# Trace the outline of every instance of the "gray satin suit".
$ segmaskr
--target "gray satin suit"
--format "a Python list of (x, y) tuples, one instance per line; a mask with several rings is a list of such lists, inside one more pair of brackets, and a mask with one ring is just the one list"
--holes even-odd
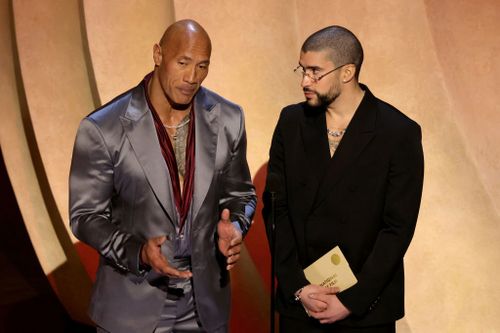
[[(166, 293), (150, 284), (155, 272), (144, 273), (139, 268), (140, 249), (145, 240), (157, 236), (175, 234), (177, 215), (169, 173), (161, 152), (151, 112), (146, 102), (144, 89), (140, 84), (91, 114), (80, 123), (74, 148), (70, 177), (70, 212), (71, 228), (76, 237), (96, 249), (101, 256), (90, 307), (90, 315), (97, 325), (111, 332), (153, 332), (163, 309)], [(191, 261), (193, 276), (192, 280), (198, 316), (205, 330), (214, 331), (228, 323), (230, 308), (230, 285), (224, 257), (218, 251), (216, 239), (216, 226), (223, 208), (230, 208), (232, 221), (237, 221), (244, 232), (248, 231), (255, 208), (255, 194), (246, 159), (246, 139), (242, 109), (205, 88), (200, 88), (194, 99), (195, 121), (195, 164), (194, 191), (191, 206)], [(172, 263), (172, 250), (168, 251), (169, 243), (165, 252)]]

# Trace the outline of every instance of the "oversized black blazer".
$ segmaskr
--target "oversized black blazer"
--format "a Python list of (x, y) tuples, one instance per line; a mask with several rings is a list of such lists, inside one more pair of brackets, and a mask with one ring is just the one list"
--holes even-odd
[[(305, 317), (305, 312), (293, 299), (294, 292), (309, 283), (302, 270), (336, 245), (341, 248), (358, 280), (356, 285), (338, 294), (339, 300), (353, 312), (341, 323), (351, 326), (367, 326), (396, 320), (404, 316), (404, 284), (403, 257), (414, 234), (421, 198), (423, 182), (423, 157), (420, 126), (390, 105), (374, 97), (367, 87), (362, 85), (365, 95), (354, 115), (334, 156), (330, 158), (324, 110), (308, 107), (306, 103), (291, 105), (283, 109), (274, 133), (270, 153), (266, 191), (276, 192), (275, 265), (278, 282), (278, 310), (284, 316)], [(264, 209), (264, 214), (270, 210), (268, 202)]]

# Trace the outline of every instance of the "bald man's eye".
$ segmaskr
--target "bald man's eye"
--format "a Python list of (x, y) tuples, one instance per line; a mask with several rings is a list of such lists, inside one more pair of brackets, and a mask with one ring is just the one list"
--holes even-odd
[(187, 64), (187, 62), (183, 61), (179, 61), (178, 64), (182, 66), (186, 66)]
[(198, 67), (203, 70), (204, 70), (208, 69), (208, 65), (206, 64), (201, 64), (203, 65), (199, 65)]

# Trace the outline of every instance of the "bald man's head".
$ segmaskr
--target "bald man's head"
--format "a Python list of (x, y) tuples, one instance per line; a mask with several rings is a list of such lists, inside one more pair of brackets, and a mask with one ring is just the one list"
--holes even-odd
[(155, 64), (155, 68), (152, 83), (154, 87), (152, 94), (161, 98), (165, 97), (169, 104), (177, 108), (185, 108), (190, 105), (194, 96), (200, 87), (207, 75), (210, 62), (211, 50), (211, 42), (207, 33), (200, 24), (192, 20), (181, 20), (169, 26), (163, 35), (159, 43), (154, 45), (153, 50), (153, 57)]
[(186, 20), (181, 20), (174, 23), (167, 28), (160, 40), (159, 45), (164, 49), (170, 47), (174, 47), (180, 43), (188, 43), (195, 40), (207, 46), (210, 54), (211, 52), (211, 42), (210, 38), (204, 28), (197, 22), (193, 20), (189, 19), (184, 19)]

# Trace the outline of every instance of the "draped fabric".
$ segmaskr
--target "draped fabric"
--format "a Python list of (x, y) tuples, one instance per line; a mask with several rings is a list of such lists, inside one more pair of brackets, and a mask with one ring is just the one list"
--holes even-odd
[(183, 228), (187, 217), (193, 194), (194, 184), (195, 156), (195, 124), (194, 107), (190, 107), (190, 120), (186, 148), (186, 166), (184, 183), (182, 192), (181, 193), (179, 174), (174, 151), (173, 146), (169, 138), (166, 130), (162, 123), (160, 118), (149, 98), (147, 91), (148, 83), (152, 77), (152, 73), (148, 73), (143, 80), (143, 86), (147, 102), (152, 114), (157, 134), (161, 148), (161, 151), (167, 165), (172, 185), (176, 207), (179, 217), (179, 234), (182, 234)]

